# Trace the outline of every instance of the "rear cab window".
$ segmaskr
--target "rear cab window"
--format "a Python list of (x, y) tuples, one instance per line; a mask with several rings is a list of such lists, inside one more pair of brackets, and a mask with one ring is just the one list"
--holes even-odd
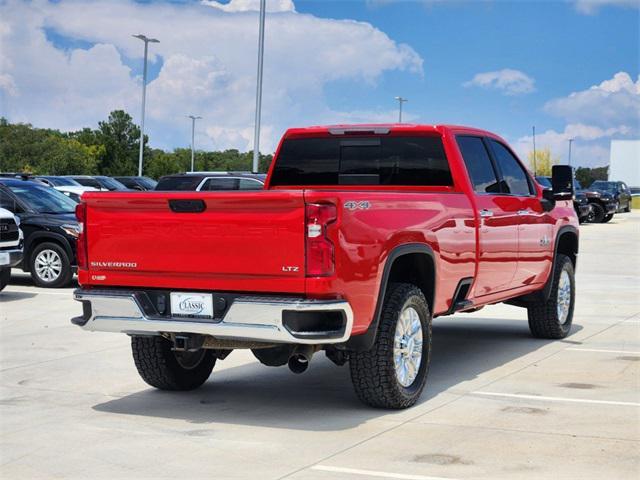
[(440, 136), (432, 135), (409, 135), (405, 136), (349, 136), (310, 138), (298, 138), (284, 139), (270, 179), (270, 186), (309, 186), (320, 185), (325, 186), (344, 185), (417, 186), (453, 186), (453, 180)]

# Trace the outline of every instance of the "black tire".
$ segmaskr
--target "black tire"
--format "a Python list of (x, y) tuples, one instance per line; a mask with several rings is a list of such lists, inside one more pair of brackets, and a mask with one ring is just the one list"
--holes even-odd
[[(131, 343), (133, 356), (136, 367), (143, 380), (151, 386), (162, 390), (179, 391), (192, 390), (201, 386), (209, 377), (216, 362), (216, 358), (212, 350), (203, 349), (193, 353), (183, 354), (173, 351), (171, 342), (163, 337), (159, 336), (132, 336)], [(187, 368), (184, 364), (192, 363)]]
[(603, 218), (602, 223), (606, 223), (610, 221), (613, 218), (614, 214), (608, 214)]
[[(64, 249), (58, 244), (50, 242), (44, 242), (36, 246), (30, 255), (29, 264), (31, 276), (36, 286), (47, 288), (59, 288), (67, 286), (71, 282), (73, 275), (71, 264), (68, 256)], [(54, 278), (48, 278), (39, 272), (37, 264), (39, 255), (43, 254), (47, 254), (48, 251), (53, 257), (57, 256), (60, 263), (60, 273)]]
[(592, 211), (589, 216), (588, 221), (591, 223), (601, 223), (603, 220), (605, 216), (605, 211), (603, 207), (598, 203), (593, 202), (595, 203), (590, 204), (592, 205)]
[[(375, 344), (369, 351), (350, 353), (349, 360), (352, 381), (358, 398), (364, 403), (377, 408), (396, 409), (407, 408), (415, 404), (425, 387), (430, 363), (432, 330), (431, 329), (432, 320), (428, 304), (421, 290), (411, 283), (389, 284), (383, 306)], [(411, 384), (405, 387), (401, 383), (396, 372), (394, 360), (394, 345), (396, 329), (400, 316), (408, 307), (412, 307), (418, 313), (422, 335), (421, 361), (415, 378)]]
[(0, 269), (0, 291), (2, 291), (8, 284), (10, 280), (11, 276), (11, 268), (4, 268)]
[(629, 213), (631, 212), (631, 201), (630, 201), (627, 206), (624, 210), (624, 212)]
[[(552, 339), (561, 339), (566, 337), (571, 329), (572, 322), (575, 304), (575, 279), (573, 263), (569, 257), (561, 254), (557, 254), (556, 258), (551, 290), (548, 300), (541, 300), (528, 306), (528, 321), (530, 330), (533, 336), (537, 338)], [(560, 281), (563, 271), (567, 273), (570, 284), (570, 293), (569, 295), (570, 303), (566, 317), (563, 322), (563, 320), (558, 313), (558, 293)]]

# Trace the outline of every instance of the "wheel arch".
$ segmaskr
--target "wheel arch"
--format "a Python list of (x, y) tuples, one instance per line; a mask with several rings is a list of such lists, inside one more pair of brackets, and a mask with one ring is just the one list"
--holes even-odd
[(429, 245), (421, 243), (412, 243), (398, 246), (393, 249), (388, 256), (384, 266), (378, 293), (374, 314), (367, 331), (363, 334), (352, 337), (345, 345), (348, 350), (366, 351), (370, 349), (375, 342), (386, 292), (389, 284), (395, 282), (406, 282), (415, 284), (424, 294), (428, 304), (433, 313), (433, 307), (436, 296), (436, 258), (433, 250)]
[(574, 269), (577, 267), (577, 259), (579, 251), (579, 240), (578, 229), (571, 225), (565, 225), (559, 229), (555, 240), (553, 260), (552, 266), (549, 277), (542, 292), (545, 300), (549, 298), (557, 264), (557, 258), (558, 254), (562, 254), (568, 256), (572, 261)]

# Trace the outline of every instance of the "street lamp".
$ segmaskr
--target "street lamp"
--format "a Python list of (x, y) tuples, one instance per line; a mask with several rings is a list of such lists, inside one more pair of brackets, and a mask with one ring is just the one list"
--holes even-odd
[(252, 170), (254, 173), (258, 173), (259, 161), (259, 141), (260, 133), (261, 111), (262, 94), (263, 72), (264, 44), (265, 15), (266, 7), (266, 0), (260, 0), (259, 28), (258, 60), (257, 73), (256, 102), (255, 116), (253, 160)]
[(536, 174), (536, 154), (537, 156), (536, 149), (536, 130), (534, 125), (532, 128), (533, 134), (533, 138), (532, 136), (533, 142), (533, 169), (534, 177)]
[(202, 117), (198, 116), (189, 115), (186, 117), (192, 119), (192, 125), (191, 146), (191, 172), (194, 172), (194, 154), (195, 150), (194, 143), (195, 121), (198, 119), (202, 119)]
[(408, 99), (404, 98), (400, 96), (396, 96), (395, 99), (396, 100), (398, 101), (399, 105), (399, 119), (398, 123), (402, 123), (402, 108), (403, 103), (408, 102)]
[(568, 139), (569, 144), (568, 159), (568, 165), (571, 166), (571, 151), (572, 143), (575, 139), (573, 138), (569, 138), (571, 139)]
[(134, 37), (144, 41), (144, 62), (143, 73), (142, 96), (141, 118), (140, 137), (139, 162), (138, 171), (138, 176), (142, 176), (143, 153), (144, 147), (144, 131), (145, 109), (146, 92), (147, 74), (147, 67), (148, 45), (150, 43), (159, 43), (159, 40), (153, 38), (149, 38), (142, 34), (132, 35)]

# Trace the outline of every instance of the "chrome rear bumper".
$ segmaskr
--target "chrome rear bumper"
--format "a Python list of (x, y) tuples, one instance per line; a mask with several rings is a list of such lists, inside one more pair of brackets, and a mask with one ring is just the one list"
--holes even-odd
[[(83, 316), (73, 318), (71, 322), (88, 331), (119, 332), (128, 334), (155, 335), (162, 333), (187, 333), (207, 335), (223, 339), (247, 340), (282, 343), (317, 344), (342, 343), (350, 338), (353, 322), (353, 314), (348, 302), (341, 300), (314, 300), (298, 298), (287, 298), (242, 296), (236, 297), (221, 319), (209, 320), (169, 317), (153, 317), (145, 313), (135, 291), (109, 290), (79, 290), (74, 291), (74, 299), (83, 303)], [(334, 319), (342, 319), (340, 329), (322, 330), (317, 327), (322, 324), (316, 321), (313, 329), (304, 331), (305, 319), (321, 318), (324, 313)], [(284, 318), (295, 319), (297, 315), (298, 319), (290, 322)]]

